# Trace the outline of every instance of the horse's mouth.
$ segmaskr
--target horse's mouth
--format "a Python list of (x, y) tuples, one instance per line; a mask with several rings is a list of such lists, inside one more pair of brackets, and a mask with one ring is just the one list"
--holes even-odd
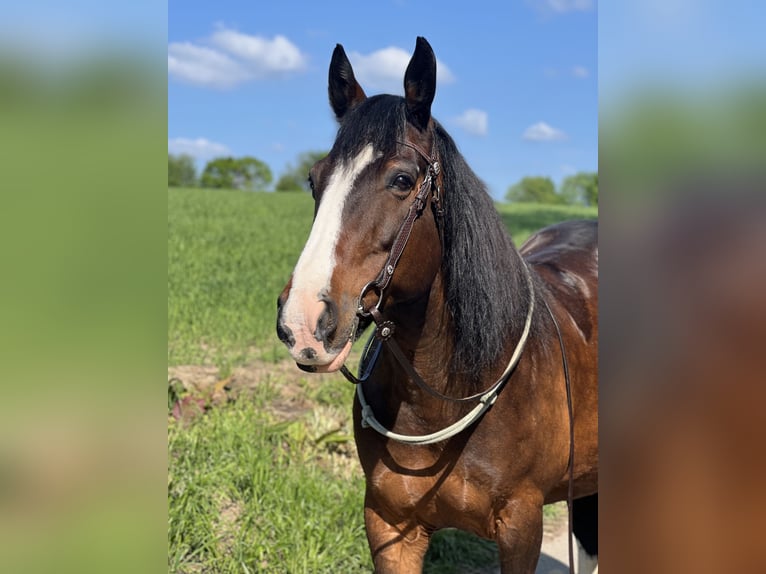
[(296, 361), (296, 365), (302, 370), (311, 373), (329, 373), (337, 371), (343, 366), (349, 355), (353, 344), (353, 340), (349, 339), (346, 343), (330, 361), (329, 363), (323, 364), (312, 363), (310, 364), (301, 363)]

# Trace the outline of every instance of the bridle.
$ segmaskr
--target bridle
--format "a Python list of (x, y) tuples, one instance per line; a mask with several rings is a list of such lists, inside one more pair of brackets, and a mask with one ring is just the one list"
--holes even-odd
[[(372, 318), (376, 325), (376, 329), (366, 344), (360, 365), (363, 372), (359, 377), (355, 376), (343, 365), (340, 370), (347, 380), (356, 385), (356, 392), (361, 408), (361, 423), (363, 428), (371, 428), (385, 437), (405, 444), (422, 445), (437, 443), (457, 435), (478, 420), (493, 404), (518, 363), (527, 341), (535, 308), (535, 294), (533, 281), (526, 263), (522, 260), (529, 291), (529, 305), (523, 331), (506, 368), (497, 380), (487, 390), (465, 397), (451, 397), (443, 394), (430, 387), (417, 373), (394, 338), (395, 324), (391, 321), (385, 320), (380, 309), (384, 293), (390, 282), (410, 237), (415, 221), (422, 215), (431, 191), (431, 202), (443, 245), (443, 210), (441, 192), (437, 179), (442, 170), (435, 149), (429, 154), (416, 144), (400, 141), (399, 143), (416, 151), (427, 163), (426, 173), (395, 239), (388, 257), (378, 276), (363, 287), (358, 298), (357, 318), (362, 319)], [(363, 393), (363, 383), (369, 379), (384, 343), (413, 382), (425, 392), (442, 400), (459, 403), (477, 401), (477, 405), (461, 419), (444, 429), (425, 435), (402, 435), (385, 428), (376, 418)], [(570, 377), (563, 338), (557, 321), (544, 296), (542, 300), (555, 328), (561, 351), (566, 390), (570, 437), (568, 471), (568, 544), (570, 573), (574, 574), (573, 555), (572, 510), (574, 469), (574, 424)], [(363, 298), (372, 290), (378, 294), (378, 301), (368, 309), (364, 308)]]
[[(431, 194), (431, 201), (437, 221), (437, 226), (442, 229), (441, 221), (443, 217), (443, 210), (441, 206), (441, 192), (437, 178), (441, 171), (441, 167), (435, 153), (429, 155), (421, 148), (415, 144), (407, 142), (398, 142), (403, 145), (409, 147), (419, 153), (427, 162), (426, 173), (395, 239), (388, 257), (378, 276), (363, 287), (359, 296), (357, 314), (361, 319), (371, 317), (378, 323), (375, 312), (379, 313), (384, 291), (389, 284), (409, 239), (414, 223), (422, 214), (426, 206), (429, 190)], [(378, 295), (378, 302), (368, 310), (364, 309), (363, 300), (366, 294), (371, 291), (376, 291)]]

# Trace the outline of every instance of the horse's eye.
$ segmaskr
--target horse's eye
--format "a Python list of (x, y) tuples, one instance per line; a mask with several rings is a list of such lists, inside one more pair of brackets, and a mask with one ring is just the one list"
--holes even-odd
[(311, 191), (312, 197), (313, 198), (315, 198), (315, 187), (313, 179), (310, 174), (307, 179)]
[(390, 186), (391, 187), (398, 191), (407, 191), (411, 190), (414, 185), (414, 182), (411, 177), (405, 174), (398, 174), (393, 180)]

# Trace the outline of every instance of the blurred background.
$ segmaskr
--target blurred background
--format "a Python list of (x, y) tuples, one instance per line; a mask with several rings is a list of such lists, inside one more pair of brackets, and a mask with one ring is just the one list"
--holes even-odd
[(164, 194), (166, 119), (166, 5), (142, 0), (123, 5), (79, 0), (65, 3), (41, 1), (3, 5), (0, 21), (0, 198), (0, 347), (3, 396), (0, 412), (0, 569), (7, 572), (117, 572), (160, 571), (164, 568), (166, 437), (164, 398), (156, 391), (165, 364), (165, 265), (166, 203)]
[(601, 255), (600, 437), (602, 441), (601, 504), (601, 564), (605, 572), (739, 572), (763, 570), (766, 561), (759, 538), (766, 501), (762, 488), (764, 419), (766, 316), (766, 119), (766, 42), (758, 24), (764, 21), (764, 6), (758, 2), (652, 1), (599, 3), (599, 166), (605, 192), (600, 203)]

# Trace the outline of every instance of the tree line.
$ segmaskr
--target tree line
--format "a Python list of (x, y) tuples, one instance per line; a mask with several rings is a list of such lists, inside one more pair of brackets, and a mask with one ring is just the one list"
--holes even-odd
[(515, 184), (509, 187), (505, 197), (507, 201), (514, 203), (534, 203), (598, 206), (598, 172), (579, 172), (565, 178), (557, 190), (552, 178), (540, 176), (525, 177)]
[[(194, 157), (186, 154), (175, 155), (168, 153), (168, 187), (194, 187), (247, 190), (252, 191), (266, 191), (273, 181), (273, 173), (267, 164), (251, 156), (235, 157), (218, 157), (207, 162), (198, 178)], [(327, 155), (327, 152), (311, 151), (300, 154), (295, 165), (290, 164), (274, 185), (275, 191), (309, 191), (308, 174), (311, 167), (318, 161)]]
[[(198, 178), (194, 160), (191, 156), (168, 154), (168, 187), (195, 187), (265, 191), (273, 183), (273, 174), (268, 165), (252, 156), (215, 158), (207, 162)], [(532, 203), (582, 205), (598, 205), (598, 172), (580, 172), (564, 178), (558, 190), (551, 178), (542, 176), (525, 177), (507, 189), (505, 200), (514, 203)], [(308, 151), (298, 156), (295, 164), (289, 164), (274, 185), (274, 191), (309, 191), (307, 178), (310, 168), (319, 160), (326, 156), (328, 152)]]

